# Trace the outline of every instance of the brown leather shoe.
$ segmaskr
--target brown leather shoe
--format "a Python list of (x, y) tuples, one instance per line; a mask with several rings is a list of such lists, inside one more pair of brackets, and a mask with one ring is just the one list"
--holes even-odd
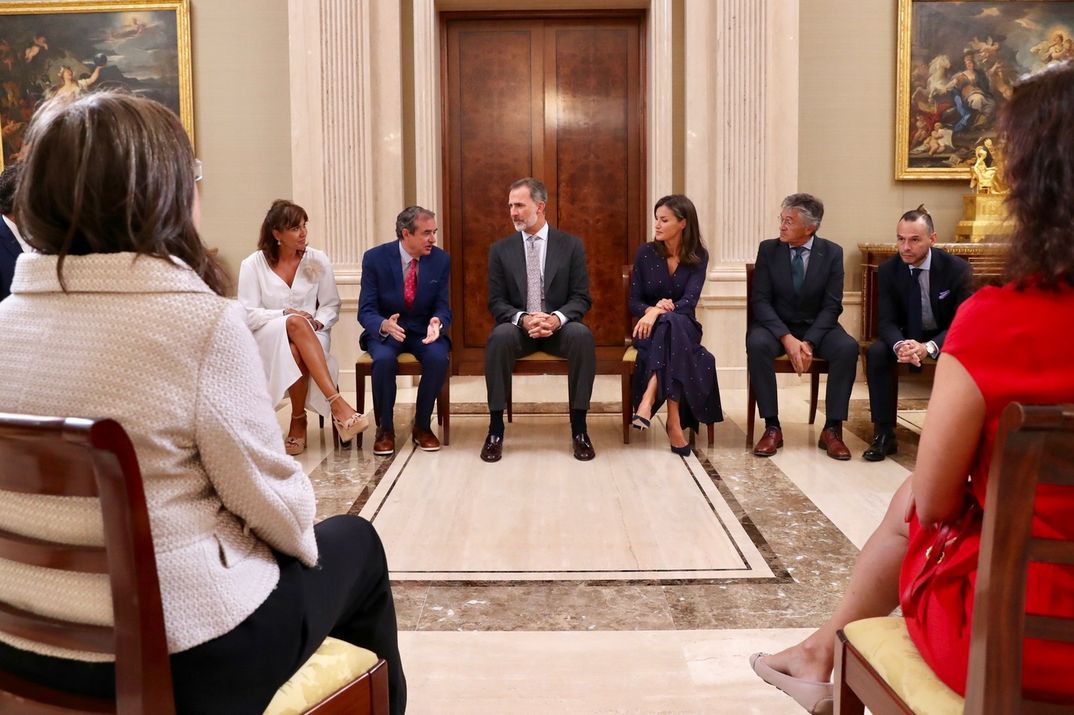
[(818, 443), (818, 448), (826, 450), (827, 456), (837, 460), (850, 460), (851, 454), (842, 439), (841, 429), (831, 428), (822, 430)]
[(588, 461), (595, 458), (595, 451), (587, 433), (581, 433), (572, 437), (573, 455), (575, 459), (582, 461)]
[(486, 439), (480, 453), (480, 458), (486, 462), (497, 462), (502, 458), (503, 442), (503, 437), (494, 435), (490, 433), (486, 436)]
[(376, 434), (373, 450), (373, 454), (377, 456), (389, 456), (395, 453), (395, 435), (393, 430), (389, 430), (378, 428)]
[(783, 447), (783, 438), (781, 429), (778, 427), (767, 427), (764, 432), (761, 438), (754, 447), (753, 454), (757, 456), (768, 457), (775, 455), (778, 448)]
[(428, 452), (433, 452), (437, 451), (441, 448), (441, 444), (436, 435), (429, 431), (415, 426), (412, 433), (412, 439), (419, 449)]

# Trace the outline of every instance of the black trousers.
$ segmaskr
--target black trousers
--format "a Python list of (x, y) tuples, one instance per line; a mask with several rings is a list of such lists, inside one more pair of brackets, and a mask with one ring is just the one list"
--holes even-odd
[[(847, 419), (849, 402), (856, 374), (858, 354), (858, 343), (837, 324), (814, 348), (814, 356), (827, 360), (829, 365), (825, 399), (826, 419), (843, 421)], [(756, 396), (758, 409), (762, 418), (778, 417), (778, 402), (773, 359), (785, 353), (781, 342), (766, 328), (755, 325), (748, 330), (746, 342), (747, 346), (747, 359), (750, 382)], [(788, 326), (795, 337), (801, 340), (809, 326)]]
[(568, 359), (568, 388), (570, 409), (589, 410), (596, 369), (595, 341), (588, 327), (578, 321), (569, 321), (549, 337), (534, 340), (519, 327), (509, 323), (500, 323), (494, 328), (487, 341), (485, 355), (485, 373), (489, 411), (501, 411), (506, 409), (514, 364), (517, 359), (540, 350)]
[[(261, 715), (278, 688), (309, 658), (326, 636), (332, 636), (373, 651), (388, 662), (391, 713), (401, 715), (406, 709), (406, 685), (398, 649), (396, 620), (383, 545), (371, 524), (358, 516), (343, 515), (330, 518), (314, 527), (321, 558), (316, 568), (307, 568), (291, 557), (277, 554), (281, 572), (280, 582), (265, 602), (233, 630), (210, 641), (170, 656), (177, 711), (181, 714)], [(36, 655), (0, 643), (0, 667), (24, 678), (64, 691), (101, 697), (114, 697), (114, 666), (110, 663), (97, 664)]]
[[(866, 368), (870, 399), (871, 417), (874, 424), (892, 427), (896, 424), (897, 408), (895, 400), (895, 390), (898, 377), (893, 368), (897, 363), (897, 359), (891, 346), (882, 340), (877, 340), (869, 345), (866, 355)], [(926, 331), (924, 341), (931, 340), (939, 331)]]

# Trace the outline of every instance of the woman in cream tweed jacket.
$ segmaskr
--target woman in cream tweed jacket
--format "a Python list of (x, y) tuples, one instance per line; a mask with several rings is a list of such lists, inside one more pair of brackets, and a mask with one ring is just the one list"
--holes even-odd
[[(130, 434), (144, 476), (179, 712), (260, 712), (272, 695), (329, 632), (373, 650), (389, 660), (393, 711), (402, 712), (406, 691), (396, 645), (395, 619), (383, 550), (370, 524), (355, 517), (336, 517), (314, 527), (315, 505), (311, 484), (298, 464), (284, 453), (257, 350), (240, 305), (221, 296), (225, 280), (197, 237), (198, 205), (190, 146), (172, 112), (148, 100), (104, 92), (43, 107), (33, 123), (17, 201), (19, 216), (38, 254), (24, 254), (17, 265), (12, 296), (0, 304), (0, 412), (115, 418)], [(0, 601), (43, 614), (73, 615), (89, 624), (112, 622), (108, 579), (0, 562)], [(103, 543), (96, 500), (0, 494), (0, 529), (67, 543)], [(0, 632), (0, 668), (62, 689), (104, 695), (112, 686), (111, 663), (93, 663), (93, 654), (61, 650)], [(82, 153), (83, 136), (94, 140)]]

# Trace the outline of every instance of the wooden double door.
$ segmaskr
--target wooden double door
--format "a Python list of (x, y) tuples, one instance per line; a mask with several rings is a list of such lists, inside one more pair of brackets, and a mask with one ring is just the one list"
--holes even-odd
[(593, 306), (584, 321), (595, 334), (600, 366), (607, 370), (621, 359), (627, 322), (622, 274), (623, 265), (632, 262), (635, 249), (647, 239), (649, 209), (644, 202), (645, 151), (644, 142), (643, 15), (637, 12), (586, 16), (503, 16), (476, 18), (472, 14), (443, 16), (441, 41), (444, 106), (444, 244), (452, 259), (453, 361), (457, 374), (482, 374), (484, 345), (494, 324), (487, 307), (487, 261), (490, 244), (513, 232), (507, 205), (510, 183), (528, 175), (542, 180), (550, 191), (546, 214), (549, 224), (582, 238), (586, 248)]

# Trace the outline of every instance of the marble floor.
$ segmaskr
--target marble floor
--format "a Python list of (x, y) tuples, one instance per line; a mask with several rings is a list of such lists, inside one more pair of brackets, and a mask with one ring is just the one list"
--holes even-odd
[[(489, 466), (477, 457), (488, 424), (481, 378), (455, 378), (452, 382), (452, 445), (432, 454), (406, 446), (390, 458), (373, 457), (368, 438), (363, 448), (333, 451), (330, 434), (310, 429), (310, 448), (300, 459), (316, 488), (319, 518), (353, 512), (371, 520), (384, 540), (391, 566), (411, 713), (801, 713), (794, 701), (754, 677), (746, 659), (751, 652), (777, 650), (800, 639), (829, 615), (846, 583), (854, 559), (912, 466), (928, 391), (911, 383), (900, 388), (899, 455), (876, 465), (859, 459), (872, 432), (865, 384), (856, 385), (844, 437), (855, 458), (848, 462), (830, 461), (816, 445), (821, 424), (807, 425), (808, 388), (799, 384), (780, 391), (785, 447), (772, 459), (753, 458), (745, 444), (745, 390), (723, 390), (726, 421), (717, 425), (712, 447), (701, 434), (690, 458), (672, 455), (660, 423), (621, 444), (617, 378), (598, 378), (589, 425), (598, 459), (584, 464), (571, 459), (563, 403), (566, 391), (563, 377), (515, 378), (515, 423), (508, 425), (502, 462)], [(414, 388), (400, 388), (396, 420), (398, 436), (409, 434)], [(280, 409), (281, 428), (289, 411)]]

